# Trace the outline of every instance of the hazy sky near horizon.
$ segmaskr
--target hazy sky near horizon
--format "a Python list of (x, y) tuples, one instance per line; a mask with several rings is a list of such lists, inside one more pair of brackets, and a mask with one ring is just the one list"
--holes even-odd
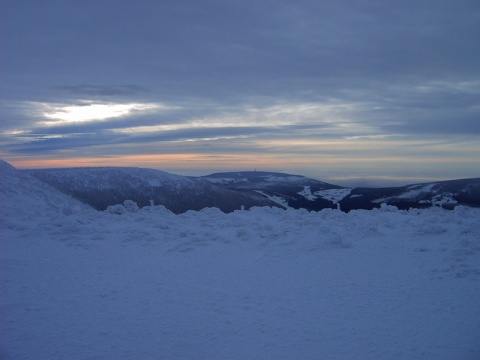
[(205, 173), (228, 170), (270, 170), (298, 173), (327, 181), (361, 179), (406, 181), (480, 177), (480, 4), (479, 0), (371, 1), (310, 1), (138, 0), (29, 1), (25, 0), (1, 0), (0, 158), (18, 167), (97, 166), (136, 166), (157, 168), (175, 173)]

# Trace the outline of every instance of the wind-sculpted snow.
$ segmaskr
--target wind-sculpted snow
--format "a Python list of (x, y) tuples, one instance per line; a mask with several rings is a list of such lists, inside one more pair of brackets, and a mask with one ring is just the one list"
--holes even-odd
[[(350, 359), (476, 359), (480, 357), (480, 209), (460, 206), (451, 211), (439, 208), (405, 211), (383, 204), (380, 209), (344, 212), (329, 209), (318, 212), (261, 207), (226, 214), (215, 207), (176, 215), (162, 206), (148, 206), (138, 209), (133, 201), (122, 204), (126, 211), (98, 211), (79, 207), (77, 202), (25, 175), (17, 176), (16, 170), (0, 168), (3, 182), (0, 248), (0, 312), (1, 320), (0, 359), (7, 359)], [(64, 211), (69, 206), (76, 207), (74, 211)]]
[(10, 165), (0, 160), (0, 215), (4, 218), (20, 215), (33, 217), (53, 212), (61, 212), (69, 213), (83, 210), (91, 209), (86, 205), (62, 193), (56, 189), (24, 173), (17, 170)]

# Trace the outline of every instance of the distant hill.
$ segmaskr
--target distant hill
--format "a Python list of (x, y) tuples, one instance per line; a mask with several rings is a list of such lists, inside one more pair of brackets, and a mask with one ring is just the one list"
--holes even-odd
[(381, 203), (385, 203), (396, 206), (401, 209), (416, 208), (422, 208), (434, 206), (440, 206), (444, 208), (451, 209), (458, 205), (473, 206), (477, 207), (480, 206), (480, 178), (473, 178), (469, 179), (453, 180), (409, 185), (400, 187), (378, 188), (359, 188), (353, 189), (351, 193), (339, 202), (342, 209), (346, 211), (353, 209), (363, 208), (368, 209), (376, 207)]
[(217, 173), (202, 177), (211, 182), (233, 190), (247, 190), (254, 191), (279, 204), (284, 207), (299, 208), (304, 208), (310, 211), (317, 211), (326, 208), (332, 208), (336, 207), (334, 202), (327, 196), (323, 197), (314, 195), (315, 193), (320, 194), (344, 194), (347, 190), (339, 186), (308, 178), (303, 176), (272, 172), (252, 171), (246, 171), (242, 172), (233, 172)]
[(253, 206), (278, 206), (277, 204), (253, 191), (237, 191), (213, 184), (203, 178), (190, 178), (152, 169), (110, 167), (80, 168), (22, 170), (26, 173), (93, 207), (98, 210), (105, 210), (108, 206), (122, 203), (126, 200), (135, 201), (139, 207), (149, 206), (151, 199), (155, 205), (163, 205), (173, 213), (181, 213), (191, 210), (198, 210), (208, 207), (216, 207), (225, 212), (230, 212), (243, 208), (247, 209)]
[[(15, 182), (27, 181), (29, 189), (37, 189), (30, 192), (32, 198), (43, 193), (48, 197), (48, 193), (45, 189), (55, 189), (55, 193), (49, 203), (59, 202), (64, 209), (75, 199), (98, 210), (104, 210), (111, 205), (121, 204), (126, 200), (131, 200), (137, 203), (139, 207), (149, 206), (153, 200), (154, 205), (162, 205), (174, 213), (181, 213), (191, 210), (198, 210), (209, 207), (215, 207), (227, 213), (243, 208), (248, 209), (255, 206), (303, 209), (317, 211), (327, 208), (338, 208), (344, 211), (379, 208), (382, 203), (396, 206), (401, 209), (439, 206), (450, 209), (458, 205), (480, 206), (480, 178), (444, 181), (409, 185), (400, 187), (376, 188), (347, 188), (302, 176), (282, 173), (255, 171), (217, 173), (201, 177), (186, 177), (152, 169), (113, 167), (98, 167), (51, 169), (17, 170), (5, 162), (0, 161), (3, 186), (2, 191), (15, 191)], [(59, 196), (60, 192), (69, 196), (65, 197)]]
[(339, 208), (344, 211), (348, 211), (356, 209), (368, 209), (378, 208), (383, 203), (396, 206), (401, 209), (416, 208), (422, 208), (434, 206), (440, 206), (446, 208), (452, 208), (457, 205), (480, 206), (480, 178), (444, 181), (416, 184), (399, 187), (375, 188), (346, 188), (307, 178), (302, 176), (279, 173), (265, 172), (228, 172), (209, 175), (203, 178), (231, 189), (247, 189), (256, 191), (286, 207), (299, 208), (304, 208), (308, 210), (320, 210), (324, 208)]

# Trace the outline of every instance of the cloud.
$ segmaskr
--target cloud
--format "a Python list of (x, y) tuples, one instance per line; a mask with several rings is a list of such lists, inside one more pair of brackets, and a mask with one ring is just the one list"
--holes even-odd
[(65, 104), (32, 103), (32, 106), (36, 107), (42, 112), (41, 115), (47, 119), (40, 124), (49, 126), (83, 122), (98, 121), (123, 117), (131, 116), (136, 113), (140, 113), (159, 112), (169, 110), (173, 108), (162, 104), (148, 103), (100, 103), (92, 101), (82, 101), (78, 104), (73, 105)]
[(27, 127), (10, 129), (2, 133), (17, 139), (18, 143), (11, 151), (33, 152), (58, 150), (96, 145), (103, 143), (124, 143), (162, 141), (189, 141), (200, 139), (234, 138), (248, 136), (267, 135), (271, 137), (299, 137), (315, 135), (322, 138), (337, 136), (370, 134), (376, 130), (366, 123), (356, 122), (349, 116), (364, 104), (342, 103), (331, 101), (324, 103), (283, 103), (262, 107), (247, 106), (226, 108), (221, 111), (206, 112), (203, 117), (198, 117), (196, 110), (156, 103), (128, 103), (124, 104), (83, 102), (74, 105), (68, 104), (31, 103), (30, 111), (36, 114), (35, 119)]
[(100, 97), (116, 97), (120, 96), (125, 97), (131, 97), (139, 95), (143, 95), (151, 91), (146, 88), (141, 86), (135, 85), (102, 85), (83, 84), (79, 85), (68, 85), (58, 86), (57, 89), (62, 91), (72, 96), (77, 97), (95, 98)]
[[(337, 139), (334, 150), (341, 153), (349, 152), (354, 156), (358, 150), (351, 146), (352, 140), (366, 146), (395, 144), (394, 139), (420, 134), (463, 133), (467, 130), (477, 133), (475, 112), (471, 114), (471, 130), (466, 126), (467, 116), (463, 116), (463, 125), (459, 131), (449, 117), (445, 117), (446, 111), (423, 110), (416, 108), (401, 110), (402, 118), (397, 118), (391, 102), (382, 103), (370, 96), (374, 101), (367, 102), (330, 99), (320, 102), (278, 102), (262, 106), (245, 105), (241, 106), (212, 107), (192, 103), (190, 108), (162, 103), (112, 103), (88, 101), (83, 100), (65, 104), (49, 103), (30, 103), (29, 112), (37, 114), (29, 125), (2, 132), (4, 137), (10, 138), (4, 144), (4, 148), (17, 153), (48, 153), (108, 144), (123, 145), (137, 144), (140, 149), (143, 143), (156, 144), (160, 148), (167, 142), (210, 142), (212, 152), (216, 152), (213, 146), (218, 146), (218, 140), (229, 139), (233, 148), (237, 140), (247, 138), (264, 142), (265, 144), (284, 143), (281, 147), (297, 154), (317, 151), (318, 141)], [(365, 139), (376, 140), (366, 144)], [(436, 124), (436, 129), (431, 129), (432, 123)], [(317, 144), (313, 146), (304, 146), (307, 144)], [(203, 112), (202, 116), (196, 115)], [(432, 119), (437, 114), (438, 118)]]
[[(446, 148), (461, 159), (466, 153), (456, 150), (469, 146), (475, 150), (480, 129), (478, 125), (480, 86), (480, 48), (477, 44), (480, 19), (480, 2), (473, 0), (407, 1), (392, 3), (348, 0), (321, 2), (311, 0), (264, 2), (245, 1), (235, 2), (185, 0), (137, 3), (129, 1), (87, 0), (80, 2), (44, 1), (25, 5), (23, 0), (5, 3), (2, 39), (4, 56), (2, 60), (3, 75), (0, 87), (0, 154), (63, 155), (70, 152), (102, 156), (106, 154), (173, 151), (197, 151), (214, 154), (251, 151), (259, 157), (270, 153), (285, 157), (298, 153), (298, 163), (312, 161), (312, 167), (322, 165), (318, 155), (375, 158), (373, 151), (384, 154), (397, 152), (414, 159), (421, 153), (433, 161), (435, 150), (439, 159), (447, 159)], [(421, 141), (434, 138), (442, 145), (430, 145), (427, 155)], [(398, 173), (409, 170), (407, 162), (397, 161)], [(391, 168), (379, 160), (378, 168)]]

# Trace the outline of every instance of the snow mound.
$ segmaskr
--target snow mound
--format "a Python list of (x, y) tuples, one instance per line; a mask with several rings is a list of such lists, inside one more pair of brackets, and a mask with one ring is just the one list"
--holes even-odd
[(480, 209), (460, 206), (451, 211), (438, 208), (403, 210), (383, 203), (379, 209), (344, 212), (333, 209), (314, 211), (260, 207), (225, 214), (215, 207), (176, 215), (162, 206), (148, 206), (138, 209), (134, 201), (126, 201), (109, 211), (95, 211), (78, 203), (54, 189), (0, 162), (1, 187), (0, 246), (0, 314), (1, 320), (0, 355), (1, 359), (255, 359), (479, 359), (478, 335), (480, 331)]
[(107, 207), (106, 212), (113, 214), (117, 214), (119, 215), (124, 214), (129, 212), (131, 213), (139, 211), (139, 207), (136, 202), (135, 202), (131, 200), (125, 200), (123, 204), (112, 205)]
[(0, 165), (0, 211), (6, 219), (15, 217), (26, 218), (30, 218), (41, 215), (52, 214), (56, 215), (60, 213), (69, 214), (81, 211), (93, 210), (86, 205), (62, 193), (56, 189), (16, 169), (12, 166), (1, 160)]

